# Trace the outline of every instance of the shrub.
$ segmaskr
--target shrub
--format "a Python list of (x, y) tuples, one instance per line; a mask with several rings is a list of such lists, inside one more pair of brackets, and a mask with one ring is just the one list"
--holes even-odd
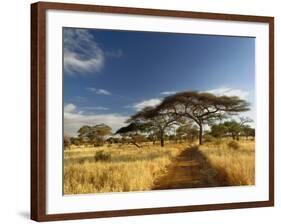
[(95, 159), (95, 161), (107, 161), (111, 159), (111, 154), (109, 153), (105, 153), (102, 149), (101, 151), (97, 151), (94, 157)]
[(220, 146), (222, 144), (222, 140), (220, 139), (216, 139), (213, 144), (217, 146)]
[(216, 140), (213, 136), (209, 135), (205, 135), (203, 141), (206, 143), (210, 143), (215, 141)]
[(239, 149), (239, 144), (235, 141), (231, 141), (228, 143), (228, 147), (232, 149)]
[(96, 147), (99, 147), (104, 145), (104, 143), (103, 139), (99, 138), (97, 138), (94, 143), (95, 148)]

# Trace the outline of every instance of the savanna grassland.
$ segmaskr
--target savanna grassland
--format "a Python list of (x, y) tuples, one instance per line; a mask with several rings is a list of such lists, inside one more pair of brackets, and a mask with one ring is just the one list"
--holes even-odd
[(144, 143), (140, 149), (131, 144), (110, 144), (98, 147), (88, 146), (70, 146), (64, 153), (64, 194), (78, 194), (91, 193), (114, 192), (143, 191), (157, 189), (171, 189), (195, 187), (231, 186), (240, 185), (251, 185), (255, 184), (255, 154), (254, 141), (250, 140), (246, 140), (234, 141), (229, 139), (225, 139), (220, 141), (215, 140), (206, 142), (204, 145), (199, 145), (193, 142), (175, 143), (169, 142), (163, 147), (149, 143)]
[(251, 140), (237, 141), (227, 140), (229, 141), (217, 142), (219, 141), (208, 143), (199, 147), (199, 149), (206, 157), (217, 174), (216, 174), (218, 182), (222, 185), (255, 185), (255, 142)]
[(164, 149), (159, 146), (147, 145), (139, 149), (132, 145), (119, 145), (115, 145), (98, 147), (77, 147), (73, 146), (70, 150), (64, 150), (64, 193), (69, 194), (108, 192), (137, 191), (149, 190), (153, 187), (153, 183), (156, 178), (164, 172), (166, 168), (172, 161), (184, 148), (184, 146), (179, 144), (173, 145), (167, 145)]

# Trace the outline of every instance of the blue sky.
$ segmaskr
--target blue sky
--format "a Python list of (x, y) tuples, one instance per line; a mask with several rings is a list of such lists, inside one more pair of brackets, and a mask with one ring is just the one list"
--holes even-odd
[(160, 102), (162, 98), (169, 94), (180, 91), (190, 90), (207, 91), (219, 95), (237, 95), (251, 103), (251, 111), (244, 114), (254, 119), (255, 114), (254, 102), (255, 76), (255, 39), (246, 37), (213, 36), (209, 35), (162, 33), (88, 29), (64, 28), (64, 83), (65, 133), (73, 136), (81, 125), (88, 124), (107, 123), (115, 130), (121, 126), (128, 117), (145, 106), (152, 106)]

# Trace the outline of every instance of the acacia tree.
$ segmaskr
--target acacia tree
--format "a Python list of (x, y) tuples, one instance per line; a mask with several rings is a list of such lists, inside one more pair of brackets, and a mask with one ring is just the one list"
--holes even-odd
[(102, 123), (97, 125), (91, 126), (86, 125), (81, 127), (78, 131), (78, 135), (80, 139), (85, 139), (85, 138), (89, 139), (91, 143), (95, 144), (97, 146), (102, 145), (104, 142), (104, 137), (109, 134), (110, 136), (112, 128), (107, 125)]
[(250, 127), (249, 125), (245, 125), (243, 128), (242, 132), (243, 134), (246, 138), (247, 140), (250, 135), (254, 140), (255, 136), (255, 129)]
[(180, 142), (183, 138), (185, 140), (189, 140), (193, 141), (196, 137), (197, 139), (198, 133), (198, 128), (195, 126), (189, 123), (182, 125), (177, 128), (176, 131), (177, 138), (179, 138)]
[(128, 122), (132, 122), (149, 123), (153, 128), (157, 130), (156, 132), (160, 135), (159, 136), (161, 147), (164, 147), (164, 141), (165, 131), (170, 127), (180, 122), (180, 117), (177, 115), (159, 107), (146, 107), (131, 117), (128, 121)]
[(213, 137), (220, 138), (224, 137), (227, 133), (228, 131), (227, 127), (222, 123), (220, 124), (215, 124), (211, 126), (211, 131), (210, 133)]
[(129, 136), (132, 144), (139, 148), (141, 147), (138, 143), (143, 139), (139, 132), (143, 132), (144, 129), (146, 124), (142, 124), (138, 122), (131, 122), (130, 124), (117, 130), (115, 134), (119, 134), (123, 136)]
[(234, 120), (230, 120), (232, 121), (228, 121), (224, 122), (224, 126), (226, 129), (228, 134), (230, 134), (233, 140), (239, 140), (239, 135), (242, 130), (242, 126), (236, 121)]
[(249, 104), (245, 101), (236, 96), (228, 97), (230, 96), (217, 96), (213, 94), (193, 91), (188, 91), (186, 92), (182, 92), (166, 97), (158, 107), (157, 106), (158, 110), (166, 110), (169, 114), (173, 113), (174, 115), (184, 117), (192, 120), (198, 125), (199, 129), (199, 144), (202, 145), (203, 125), (205, 124), (209, 124), (215, 120), (224, 118), (228, 115), (235, 115), (240, 112), (243, 112), (249, 110)]

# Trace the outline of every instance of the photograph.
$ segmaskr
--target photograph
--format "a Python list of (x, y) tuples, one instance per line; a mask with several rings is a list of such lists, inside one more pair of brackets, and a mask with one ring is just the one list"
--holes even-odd
[(255, 72), (256, 63), (255, 44), (255, 37), (163, 32), (83, 28), (77, 27), (62, 27), (63, 67), (63, 105), (57, 105), (63, 107), (63, 149), (63, 195), (109, 193), (222, 187), (255, 186), (255, 141), (256, 117)]

